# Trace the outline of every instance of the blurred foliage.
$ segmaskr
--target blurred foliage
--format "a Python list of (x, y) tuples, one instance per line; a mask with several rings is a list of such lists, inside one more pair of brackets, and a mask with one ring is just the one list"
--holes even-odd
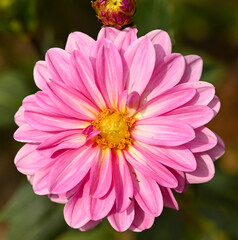
[(159, 28), (159, 29), (163, 29), (169, 32), (171, 32), (171, 21), (172, 5), (166, 0), (149, 0), (151, 1), (143, 0), (138, 0), (136, 16), (135, 14), (134, 22), (139, 30), (139, 35), (143, 35), (152, 30)]
[(27, 86), (25, 85), (23, 80), (24, 78), (19, 72), (9, 71), (5, 71), (0, 73), (0, 110), (1, 114), (0, 123), (0, 128), (2, 128), (9, 125), (12, 121), (12, 117), (15, 113), (16, 111), (16, 107), (20, 105), (23, 98), (27, 92), (30, 92)]
[(26, 34), (24, 33), (29, 33), (36, 30), (37, 25), (36, 6), (37, 1), (35, 0), (1, 0), (0, 5), (0, 31), (3, 31), (12, 32), (19, 35), (23, 36)]
[[(47, 197), (37, 196), (33, 193), (29, 183), (18, 173), (13, 165), (13, 157), (20, 145), (12, 141), (12, 133), (16, 128), (13, 121), (14, 115), (25, 96), (37, 91), (32, 78), (32, 70), (35, 62), (43, 57), (49, 47), (63, 47), (70, 32), (78, 30), (86, 33), (95, 38), (100, 28), (89, 1), (69, 0), (50, 1), (46, 0), (0, 0), (0, 132), (1, 136), (0, 165), (0, 176), (1, 190), (0, 207), (2, 211), (0, 215), (0, 239), (15, 240), (50, 240), (119, 239), (126, 240), (161, 239), (172, 240), (176, 239), (189, 240), (233, 240), (238, 239), (238, 198), (237, 194), (238, 176), (237, 127), (238, 117), (237, 108), (238, 100), (237, 96), (238, 86), (237, 76), (238, 52), (238, 0), (217, 1), (213, 0), (138, 0), (137, 12), (134, 20), (139, 30), (140, 36), (154, 29), (159, 28), (168, 31), (172, 38), (174, 52), (180, 52), (184, 54), (197, 54), (202, 56), (204, 60), (204, 72), (201, 80), (212, 82), (216, 86), (224, 107), (220, 114), (210, 126), (225, 139), (228, 154), (216, 163), (217, 171), (215, 177), (211, 182), (197, 186), (190, 186), (186, 193), (176, 195), (181, 209), (177, 212), (170, 209), (165, 209), (161, 216), (157, 218), (154, 225), (151, 229), (141, 233), (133, 233), (129, 231), (124, 233), (117, 233), (109, 225), (107, 221), (102, 222), (96, 229), (84, 233), (68, 228), (63, 218), (62, 205), (51, 203)], [(23, 182), (17, 191), (18, 182)], [(11, 197), (14, 191), (17, 192)]]
[(10, 222), (10, 230), (7, 235), (7, 239), (11, 240), (20, 239), (49, 240), (53, 239), (66, 229), (65, 223), (62, 217), (62, 207), (51, 202), (46, 197), (36, 196), (32, 191), (31, 187), (27, 184), (22, 186), (16, 193), (14, 198), (10, 201), (8, 206), (2, 213), (0, 217)]

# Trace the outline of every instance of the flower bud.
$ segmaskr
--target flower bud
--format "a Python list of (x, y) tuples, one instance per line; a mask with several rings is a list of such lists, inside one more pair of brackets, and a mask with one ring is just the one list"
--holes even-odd
[(114, 27), (118, 29), (120, 29), (131, 24), (132, 24), (132, 18), (136, 11), (136, 0), (97, 0), (93, 2), (92, 1), (92, 5), (95, 10), (97, 14), (98, 19), (105, 25)]

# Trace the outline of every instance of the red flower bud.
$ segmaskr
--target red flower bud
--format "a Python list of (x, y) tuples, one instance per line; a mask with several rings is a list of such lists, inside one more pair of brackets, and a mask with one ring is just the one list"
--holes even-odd
[(93, 2), (92, 1), (92, 5), (95, 10), (97, 14), (98, 19), (105, 25), (114, 27), (120, 29), (131, 24), (132, 24), (132, 18), (136, 11), (136, 0), (97, 0)]

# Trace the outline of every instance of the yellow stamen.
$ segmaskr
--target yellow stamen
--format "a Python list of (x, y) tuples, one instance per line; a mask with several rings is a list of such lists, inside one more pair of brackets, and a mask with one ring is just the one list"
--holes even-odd
[(107, 8), (111, 9), (109, 10), (113, 10), (113, 11), (118, 9), (118, 7), (122, 6), (121, 3), (121, 1), (119, 0), (110, 0), (108, 4), (107, 3)]
[(102, 112), (97, 120), (93, 122), (92, 123), (96, 129), (100, 130), (102, 132), (96, 137), (96, 142), (103, 147), (108, 148), (116, 148), (121, 150), (125, 148), (132, 143), (132, 139), (130, 135), (130, 129), (132, 126), (135, 120), (132, 118), (126, 117), (125, 114), (108, 109), (107, 109)]

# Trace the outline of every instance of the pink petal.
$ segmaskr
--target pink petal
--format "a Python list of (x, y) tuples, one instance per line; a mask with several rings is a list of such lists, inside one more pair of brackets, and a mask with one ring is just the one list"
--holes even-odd
[(126, 113), (127, 107), (126, 108), (128, 96), (128, 90), (124, 90), (120, 95), (119, 97), (118, 104), (118, 110), (121, 112)]
[(54, 202), (56, 203), (65, 204), (79, 191), (80, 191), (82, 184), (84, 184), (84, 181), (81, 181), (83, 182), (79, 182), (81, 183), (75, 186), (77, 187), (72, 188), (71, 190), (64, 193), (58, 194), (48, 194), (49, 199)]
[(87, 135), (89, 135), (92, 131), (93, 133), (94, 127), (93, 125), (89, 125), (89, 126), (85, 128), (82, 132), (82, 134)]
[(207, 105), (211, 102), (215, 95), (215, 89), (213, 85), (207, 82), (197, 81), (199, 82), (190, 82), (182, 84), (184, 86), (189, 86), (195, 88), (197, 92), (193, 99), (186, 104), (189, 105)]
[[(23, 101), (22, 105), (24, 109), (24, 115), (26, 110), (33, 111), (42, 112), (47, 113), (51, 111), (49, 111), (41, 108), (36, 102), (36, 94), (32, 95), (30, 95), (24, 98)], [(60, 114), (60, 113), (56, 108), (56, 112), (54, 112), (52, 113)]]
[(173, 188), (177, 187), (178, 183), (176, 179), (166, 167), (165, 167), (144, 151), (141, 149), (139, 144), (134, 147), (135, 146), (130, 146), (128, 150), (124, 152), (126, 158), (129, 163), (136, 169), (146, 176), (151, 178), (153, 179), (159, 184), (163, 186)]
[(135, 202), (135, 215), (134, 220), (130, 228), (130, 230), (137, 232), (140, 232), (146, 229), (148, 229), (152, 227), (155, 218), (149, 214), (148, 214), (141, 209), (139, 205)]
[(48, 94), (49, 93), (49, 89), (48, 84), (47, 87), (47, 91), (48, 93), (42, 92), (37, 92), (34, 96), (34, 100), (37, 105), (44, 110), (55, 114), (61, 113), (60, 112), (64, 113), (66, 112), (62, 110), (62, 108), (59, 109), (55, 106), (58, 105), (53, 102), (55, 101), (52, 101)]
[(109, 222), (114, 229), (119, 232), (123, 232), (127, 230), (131, 225), (134, 219), (134, 204), (132, 201), (130, 205), (124, 212), (117, 212), (115, 208), (112, 210), (108, 217), (107, 217)]
[(24, 124), (20, 126), (14, 134), (14, 139), (21, 142), (22, 142), (40, 143), (46, 140), (48, 138), (52, 136), (53, 135), (47, 132), (40, 131), (33, 128), (27, 124)]
[(131, 95), (130, 93), (127, 99), (127, 105), (126, 103), (128, 115), (130, 116), (134, 115), (134, 114), (138, 109), (140, 105), (141, 100), (141, 96), (136, 92), (132, 92)]
[(193, 153), (202, 152), (209, 150), (216, 146), (217, 142), (217, 138), (215, 134), (212, 131), (205, 127), (201, 127), (195, 130), (196, 137), (190, 142), (186, 144), (186, 148), (187, 146)]
[(210, 181), (213, 177), (215, 173), (215, 170), (213, 162), (211, 158), (208, 154), (204, 153), (200, 153), (202, 154), (196, 154), (197, 163), (197, 167), (195, 171), (194, 172), (186, 173), (186, 176), (188, 183), (192, 184), (197, 183), (202, 183)]
[(86, 141), (88, 141), (96, 136), (102, 132), (98, 130), (95, 130), (93, 131), (87, 136)]
[(195, 135), (193, 128), (186, 124), (177, 120), (173, 120), (166, 117), (158, 117), (154, 118), (143, 119), (136, 122), (131, 133), (131, 134), (134, 139), (144, 143), (159, 146), (176, 146), (181, 145), (190, 141), (194, 139)]
[(135, 169), (131, 169), (132, 176), (134, 187), (135, 192), (134, 193), (135, 199), (139, 205), (142, 209), (144, 211), (152, 216), (159, 216), (161, 213), (163, 209), (163, 200), (162, 195), (160, 189), (158, 185), (155, 181), (148, 177), (146, 177), (138, 171)]
[(140, 105), (141, 101), (141, 96), (136, 92), (132, 92), (132, 93), (128, 95), (128, 90), (124, 90), (119, 97), (118, 106), (119, 111), (127, 114), (127, 116), (133, 116), (138, 109)]
[(122, 31), (120, 31), (116, 38), (114, 43), (115, 45), (118, 49), (121, 54), (123, 54), (127, 49), (137, 38), (137, 34), (138, 30), (135, 28), (127, 28)]
[(48, 115), (50, 114), (44, 112), (40, 112), (26, 111), (25, 114), (25, 118), (29, 125), (33, 126), (32, 127), (42, 131), (58, 131), (74, 129), (81, 129), (87, 127), (88, 123), (89, 122), (82, 121), (74, 118), (70, 118), (58, 115)]
[(70, 227), (75, 228), (79, 228), (83, 226), (90, 221), (90, 219), (86, 214), (85, 209), (84, 211), (83, 196), (83, 189), (79, 189), (77, 193), (67, 202), (64, 208), (64, 214), (65, 220)]
[(95, 42), (96, 41), (87, 35), (81, 32), (72, 32), (68, 37), (65, 49), (67, 52), (71, 53), (75, 50), (79, 50), (80, 51), (87, 56), (89, 56), (90, 49)]
[(88, 122), (82, 121), (74, 118), (66, 117), (59, 112), (57, 113), (42, 109), (40, 106), (35, 103), (35, 97), (36, 96), (32, 95), (24, 99), (23, 104), (24, 109), (25, 107), (25, 112), (24, 114), (26, 122), (31, 126), (36, 129), (43, 131), (59, 131), (64, 130), (75, 129), (84, 128), (88, 126)]
[(108, 105), (108, 106), (116, 108), (117, 106), (119, 95), (121, 94), (123, 85), (122, 81), (123, 75), (123, 71), (121, 57), (117, 49), (113, 44), (109, 43), (108, 45), (103, 45), (99, 50), (99, 52), (96, 58), (96, 67), (97, 79), (98, 85), (105, 100)]
[(213, 148), (207, 151), (206, 153), (208, 153), (212, 159), (214, 161), (215, 161), (222, 156), (225, 152), (225, 145), (221, 138), (216, 134), (215, 134), (217, 138), (217, 145)]
[(159, 162), (173, 169), (175, 169), (181, 171), (194, 171), (196, 168), (196, 160), (193, 154), (188, 149), (183, 146), (175, 147), (158, 147), (145, 144), (141, 143), (137, 143), (143, 151), (144, 151), (148, 154), (151, 154), (151, 158), (155, 159)]
[(186, 183), (185, 173), (181, 171), (178, 171), (174, 169), (170, 169), (170, 170), (176, 178), (178, 182), (178, 186), (173, 190), (179, 193), (181, 193), (185, 191), (186, 189), (187, 184)]
[(98, 108), (91, 102), (81, 93), (75, 90), (74, 91), (61, 86), (55, 83), (50, 83), (49, 86), (50, 91), (50, 95), (49, 95), (55, 103), (59, 109), (63, 109), (64, 112), (73, 117), (75, 117), (79, 118), (83, 120), (93, 120), (99, 113)]
[(178, 120), (183, 122), (193, 127), (194, 128), (200, 127), (208, 123), (214, 116), (214, 114), (212, 110), (208, 107), (206, 106), (197, 105), (193, 106), (187, 106), (178, 108), (163, 115), (175, 121)]
[(47, 65), (45, 61), (38, 61), (35, 65), (33, 75), (34, 73), (34, 79), (36, 84), (38, 88), (42, 90), (47, 91), (47, 83), (51, 82), (50, 81), (50, 74)]
[(61, 154), (57, 159), (56, 163), (51, 170), (49, 181), (49, 189), (51, 193), (58, 194), (68, 191), (77, 185), (86, 175), (90, 169), (94, 160), (98, 157), (99, 152), (99, 148), (90, 146), (86, 146), (76, 150), (69, 150)]
[(83, 226), (78, 229), (81, 231), (87, 231), (97, 226), (102, 220), (97, 220), (99, 221), (90, 221)]
[[(69, 201), (66, 195), (67, 194), (49, 194), (48, 196), (51, 201), (57, 203), (61, 204), (65, 204)], [(47, 185), (48, 187), (48, 184)]]
[(25, 115), (25, 111), (39, 112), (48, 115), (64, 115), (63, 112), (58, 109), (54, 104), (46, 93), (42, 92), (37, 92), (36, 94), (27, 96), (23, 101), (24, 113)]
[(14, 117), (15, 121), (15, 122), (19, 127), (27, 122), (25, 120), (24, 117), (24, 110), (23, 106), (21, 106), (16, 113)]
[(115, 191), (112, 187), (109, 191), (104, 197), (100, 198), (92, 198), (90, 194), (90, 187), (89, 182), (87, 182), (84, 187), (83, 197), (84, 203), (84, 207), (87, 215), (90, 219), (95, 221), (100, 220), (107, 216), (108, 214), (111, 210), (114, 204), (115, 200)]
[(209, 107), (213, 110), (214, 114), (214, 117), (217, 115), (220, 109), (221, 105), (219, 98), (216, 96), (214, 96), (213, 100), (208, 104), (208, 108)]
[(107, 148), (107, 149), (101, 151), (100, 155), (99, 155), (98, 159), (95, 159), (94, 163), (92, 166), (90, 173), (90, 193), (93, 198), (100, 198), (104, 196), (108, 192), (110, 187), (111, 187), (112, 181), (112, 156), (111, 149)]
[(112, 165), (113, 163), (113, 180), (115, 189), (116, 199), (115, 207), (117, 212), (123, 212), (127, 209), (131, 202), (131, 200), (133, 196), (133, 187), (130, 173), (125, 159), (123, 153), (122, 155), (121, 151), (117, 151), (117, 153), (113, 154)]
[(51, 163), (46, 166), (40, 169), (36, 172), (31, 180), (31, 184), (33, 185), (33, 189), (36, 194), (40, 195), (44, 195), (49, 194), (48, 185), (50, 171), (53, 163)]
[(48, 164), (54, 160), (52, 159), (47, 158), (44, 156), (38, 151), (36, 149), (38, 146), (38, 144), (25, 144), (18, 152), (14, 160), (14, 162), (18, 170), (19, 171), (24, 174), (30, 175), (34, 174), (40, 169)]
[(185, 61), (183, 56), (179, 54), (175, 53), (167, 56), (163, 59), (163, 64), (155, 68), (153, 74), (149, 83), (147, 86), (145, 91), (143, 95), (146, 99), (148, 101), (156, 97), (161, 94), (167, 90), (171, 89), (179, 83), (184, 73), (185, 65)]
[(50, 157), (57, 151), (65, 149), (75, 149), (79, 148), (85, 144), (86, 142), (86, 137), (78, 130), (68, 130), (70, 131), (66, 131), (55, 134), (50, 137), (43, 142), (39, 145), (38, 150), (42, 151), (46, 150)]
[(177, 210), (179, 210), (178, 204), (175, 198), (174, 197), (173, 193), (172, 193), (171, 189), (163, 187), (160, 187), (163, 198), (165, 208), (166, 207), (167, 207)]
[(158, 116), (175, 109), (183, 105), (192, 99), (196, 93), (196, 92), (197, 91), (190, 87), (182, 86), (177, 86), (155, 98), (149, 101), (143, 105), (142, 106), (138, 111), (139, 113), (135, 116), (138, 118), (146, 118)]
[(145, 35), (151, 40), (151, 41), (154, 46), (156, 53), (156, 60), (158, 63), (167, 55), (171, 54), (172, 46), (172, 44), (169, 36), (168, 33), (162, 30), (154, 30)]
[(94, 71), (91, 63), (89, 59), (79, 51), (74, 51), (72, 55), (71, 56), (71, 63), (72, 67), (71, 69), (71, 73), (74, 79), (77, 79), (78, 87), (78, 89), (95, 102), (99, 108), (104, 109), (105, 109), (106, 106), (103, 98), (96, 84), (94, 75)]
[(190, 82), (195, 82), (199, 81), (202, 73), (203, 63), (203, 62), (202, 58), (196, 55), (187, 55), (189, 56), (185, 56), (186, 66), (183, 78), (181, 79), (181, 83)]
[(91, 49), (90, 54), (90, 59), (89, 57), (92, 66), (94, 70), (95, 68), (96, 70), (96, 58), (98, 54), (100, 48), (101, 50), (102, 46), (105, 46), (103, 45), (107, 46), (112, 43), (111, 42), (111, 41), (105, 38), (102, 39), (97, 41), (96, 42)]
[(98, 35), (98, 36), (97, 40), (101, 40), (106, 38), (107, 39), (113, 42), (114, 42), (116, 38), (120, 33), (121, 31), (113, 27), (103, 27), (100, 31)]
[(52, 48), (48, 50), (46, 54), (46, 61), (49, 72), (51, 76), (51, 80), (60, 84), (64, 84), (68, 86), (69, 87), (73, 86), (73, 79), (69, 70), (70, 58), (70, 54), (63, 50), (64, 49), (56, 48)]
[(137, 93), (142, 94), (150, 79), (154, 69), (155, 63), (155, 50), (150, 40), (146, 37), (142, 37), (132, 43), (126, 51), (124, 56), (125, 58), (125, 74), (124, 72), (125, 80), (125, 85), (129, 92), (130, 93), (134, 91), (139, 92)]

